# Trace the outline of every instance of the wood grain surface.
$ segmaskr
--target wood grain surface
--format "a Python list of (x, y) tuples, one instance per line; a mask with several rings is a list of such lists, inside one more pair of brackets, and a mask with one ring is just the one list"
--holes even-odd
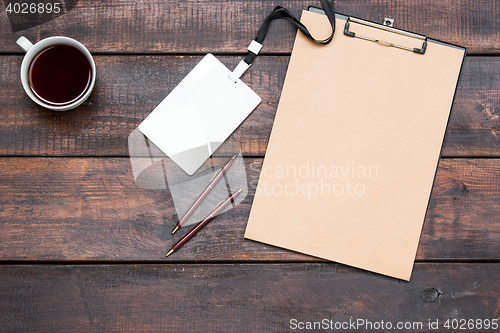
[[(87, 46), (91, 52), (108, 53), (227, 53), (244, 52), (266, 16), (278, 4), (289, 9), (298, 16), (310, 5), (322, 6), (319, 0), (295, 0), (271, 1), (239, 0), (201, 1), (197, 0), (181, 1), (170, 0), (134, 1), (115, 0), (109, 1), (87, 0), (78, 2), (74, 8), (48, 22), (39, 25), (39, 16), (31, 17), (25, 14), (21, 22), (29, 28), (14, 33), (4, 8), (0, 6), (0, 31), (5, 32), (0, 39), (0, 52), (22, 52), (15, 42), (21, 34), (34, 41), (53, 35), (63, 35), (77, 39)], [(396, 27), (466, 47), (470, 53), (498, 53), (500, 49), (500, 6), (497, 1), (481, 0), (459, 2), (444, 0), (429, 1), (355, 0), (335, 0), (336, 12), (382, 23), (385, 16), (394, 17)], [(296, 31), (289, 22), (274, 22), (264, 44), (263, 53), (290, 53)]]
[[(170, 234), (177, 219), (170, 191), (146, 189), (135, 184), (128, 148), (129, 134), (209, 51), (232, 70), (241, 59), (264, 18), (278, 4), (298, 15), (309, 5), (320, 6), (321, 1), (297, 0), (270, 1), (254, 0), (161, 0), (139, 1), (61, 0), (63, 12), (56, 15), (7, 14), (4, 0), (0, 5), (0, 332), (276, 332), (301, 331), (291, 329), (290, 320), (315, 322), (325, 319), (340, 322), (360, 319), (373, 322), (423, 323), (422, 332), (452, 332), (444, 327), (446, 320), (500, 319), (500, 94), (500, 2), (495, 0), (455, 1), (334, 0), (337, 12), (381, 23), (386, 15), (394, 18), (396, 27), (468, 48), (463, 66), (424, 223), (411, 280), (406, 282), (244, 239), (244, 233), (297, 30), (288, 21), (273, 22), (260, 55), (242, 78), (263, 100), (228, 140), (242, 147), (250, 190), (242, 204), (219, 216), (169, 258), (163, 255), (189, 228)], [(23, 91), (19, 75), (23, 53), (15, 42), (22, 35), (34, 42), (53, 35), (73, 37), (88, 47), (97, 62), (97, 86), (87, 102), (72, 112), (49, 112), (34, 104)], [(439, 321), (439, 330), (429, 330), (429, 321)], [(347, 329), (323, 331), (374, 331), (368, 328)]]
[[(411, 281), (404, 282), (340, 265), (312, 264), (181, 265), (51, 266), (0, 266), (0, 327), (7, 332), (33, 331), (42, 332), (66, 331), (93, 332), (282, 332), (307, 331), (316, 332), (333, 330), (291, 330), (290, 320), (295, 319), (299, 322), (330, 320), (336, 322), (363, 321), (391, 323), (395, 328), (398, 322), (409, 323), (415, 329), (391, 331), (428, 332), (460, 331), (444, 329), (446, 320), (477, 319), (497, 319), (500, 311), (497, 277), (500, 273), (500, 264), (462, 264), (428, 263), (416, 264)], [(353, 329), (335, 330), (345, 332), (386, 332), (391, 330), (371, 330), (364, 325)], [(440, 330), (429, 330), (429, 321), (438, 321)]]
[[(0, 60), (2, 86), (0, 111), (0, 155), (11, 156), (128, 156), (127, 137), (200, 60), (202, 56), (95, 56), (98, 75), (95, 89), (88, 101), (75, 110), (62, 113), (47, 111), (30, 100), (24, 92), (19, 77), (22, 58), (18, 56), (2, 56)], [(500, 57), (467, 57), (463, 67), (450, 117), (442, 152), (444, 157), (473, 156), (500, 157)], [(287, 68), (289, 57), (281, 56), (262, 56), (257, 58), (252, 67), (242, 78), (261, 98), (262, 102), (234, 133), (229, 140), (240, 145), (245, 156), (264, 156), (266, 149)], [(230, 69), (237, 65), (241, 57), (231, 56), (218, 56)]]
[[(189, 228), (183, 228), (173, 236), (170, 232), (177, 221), (171, 194), (166, 190), (143, 189), (135, 184), (129, 159), (125, 158), (1, 158), (0, 163), (0, 261), (72, 260), (125, 261), (135, 260), (166, 261), (318, 261), (318, 259), (256, 242), (244, 240), (243, 236), (262, 163), (262, 158), (246, 158), (246, 169), (249, 186), (249, 194), (242, 204), (216, 218), (178, 251), (165, 260), (164, 254)], [(417, 260), (500, 260), (500, 199), (500, 164), (498, 159), (445, 159), (440, 162), (417, 253)]]

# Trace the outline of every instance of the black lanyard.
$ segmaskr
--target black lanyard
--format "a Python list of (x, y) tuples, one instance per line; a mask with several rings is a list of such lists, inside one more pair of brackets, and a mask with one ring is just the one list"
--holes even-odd
[[(299, 21), (290, 11), (285, 8), (281, 6), (275, 7), (273, 11), (267, 16), (260, 28), (254, 40), (261, 45), (265, 37), (269, 28), (270, 22), (276, 19), (289, 18), (304, 35), (319, 44), (328, 44), (333, 38), (334, 33), (335, 29), (335, 13), (334, 9), (333, 0), (321, 0), (324, 11), (328, 18), (331, 25), (332, 29), (331, 35), (327, 38), (322, 40), (318, 40), (314, 38), (308, 30), (306, 26)], [(256, 55), (256, 53), (249, 51), (244, 60), (249, 66), (254, 59)]]
[(260, 28), (255, 38), (249, 46), (247, 55), (245, 57), (238, 65), (229, 76), (230, 80), (236, 83), (241, 76), (250, 66), (262, 47), (262, 43), (267, 33), (271, 21), (276, 19), (289, 18), (302, 33), (307, 37), (319, 44), (328, 44), (333, 38), (335, 30), (335, 14), (333, 0), (321, 0), (324, 11), (328, 18), (332, 28), (331, 35), (327, 38), (322, 40), (318, 40), (313, 37), (308, 30), (292, 13), (282, 6), (277, 6), (266, 18)]

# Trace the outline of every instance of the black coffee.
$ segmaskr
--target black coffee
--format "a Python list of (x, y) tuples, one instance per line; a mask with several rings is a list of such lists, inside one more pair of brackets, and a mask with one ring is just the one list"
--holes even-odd
[(28, 73), (28, 79), (30, 87), (33, 92), (39, 99), (48, 104), (56, 106), (61, 106), (73, 103), (86, 93), (90, 86), (92, 77), (92, 71), (90, 63), (86, 56), (77, 48), (67, 45), (61, 45), (50, 46), (40, 51), (33, 59), (30, 65)]

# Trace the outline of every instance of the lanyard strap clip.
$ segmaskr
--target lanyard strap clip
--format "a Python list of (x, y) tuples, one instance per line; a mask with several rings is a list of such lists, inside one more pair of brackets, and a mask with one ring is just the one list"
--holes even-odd
[[(241, 60), (239, 64), (237, 66), (229, 76), (230, 80), (235, 83), (236, 83), (238, 79), (242, 76), (251, 65), (251, 63), (248, 63), (243, 60)], [(259, 53), (262, 47), (262, 44), (258, 43), (257, 41), (253, 40), (248, 47), (248, 51), (254, 55), (254, 57)]]
[(255, 57), (260, 51), (262, 47), (262, 43), (266, 35), (269, 28), (270, 22), (276, 19), (286, 18), (291, 19), (297, 28), (306, 36), (318, 44), (328, 44), (333, 38), (335, 30), (335, 14), (333, 0), (321, 0), (325, 13), (327, 16), (331, 25), (332, 29), (331, 35), (327, 38), (322, 40), (318, 40), (313, 37), (305, 26), (289, 11), (285, 8), (280, 6), (275, 7), (273, 11), (267, 16), (260, 28), (255, 38), (248, 47), (248, 52), (245, 58), (237, 66), (229, 76), (230, 80), (235, 83), (246, 71), (249, 68)]

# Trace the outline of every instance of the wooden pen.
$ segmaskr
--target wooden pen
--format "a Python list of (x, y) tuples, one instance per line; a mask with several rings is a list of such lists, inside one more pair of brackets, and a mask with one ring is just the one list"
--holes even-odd
[(189, 217), (192, 213), (199, 205), (209, 193), (222, 177), (226, 171), (230, 168), (234, 161), (237, 155), (235, 155), (230, 159), (216, 172), (207, 186), (185, 213), (176, 225), (172, 232), (173, 235), (182, 225)]

